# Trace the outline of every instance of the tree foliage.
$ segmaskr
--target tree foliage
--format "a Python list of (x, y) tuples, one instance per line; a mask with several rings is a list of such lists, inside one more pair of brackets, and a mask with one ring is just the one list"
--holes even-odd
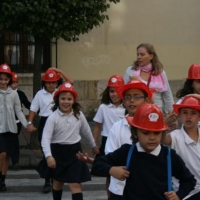
[(74, 41), (78, 40), (79, 35), (86, 33), (90, 30), (95, 26), (99, 26), (106, 19), (108, 19), (108, 15), (105, 13), (110, 6), (110, 2), (118, 3), (121, 0), (54, 0), (1, 0), (0, 30), (2, 31), (21, 32), (32, 35), (38, 38), (62, 38), (67, 41)]

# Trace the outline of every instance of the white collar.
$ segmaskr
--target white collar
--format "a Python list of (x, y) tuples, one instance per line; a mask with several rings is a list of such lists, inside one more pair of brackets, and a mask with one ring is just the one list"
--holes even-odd
[[(181, 131), (183, 134), (185, 143), (188, 144), (196, 143), (197, 142), (190, 138), (190, 137), (185, 131), (183, 126), (182, 124)], [(198, 131), (198, 135), (200, 135), (200, 129), (197, 125)], [(200, 137), (198, 137), (198, 142), (200, 139)]]
[[(158, 156), (161, 150), (161, 145), (159, 144), (154, 150), (149, 153), (153, 155), (155, 156)], [(145, 152), (145, 151), (141, 146), (139, 142), (136, 143), (136, 144), (138, 152)]]

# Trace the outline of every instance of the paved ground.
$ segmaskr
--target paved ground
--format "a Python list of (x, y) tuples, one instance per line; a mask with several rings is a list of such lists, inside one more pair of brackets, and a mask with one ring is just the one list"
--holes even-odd
[[(36, 200), (40, 199), (41, 200), (49, 200), (53, 199), (51, 193), (47, 194), (44, 194), (41, 192), (43, 183), (43, 179), (40, 178), (35, 170), (31, 169), (32, 170), (18, 170), (20, 171), (9, 170), (8, 173), (6, 181), (7, 188), (7, 192), (1, 193), (0, 194), (0, 200)], [(88, 182), (82, 184), (84, 199), (85, 200), (106, 200), (105, 182), (105, 178), (97, 177), (92, 177), (92, 181)], [(62, 200), (71, 200), (71, 193), (70, 193), (67, 185), (65, 185), (64, 190), (63, 196)]]

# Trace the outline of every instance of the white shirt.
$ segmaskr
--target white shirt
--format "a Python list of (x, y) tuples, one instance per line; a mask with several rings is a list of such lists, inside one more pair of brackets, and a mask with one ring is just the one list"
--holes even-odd
[(125, 109), (122, 104), (117, 107), (111, 103), (107, 105), (106, 104), (102, 104), (100, 105), (96, 114), (93, 120), (96, 122), (100, 123), (102, 124), (102, 128), (101, 135), (107, 137), (108, 137), (109, 132), (113, 124), (123, 118), (124, 118), (125, 114)]
[(82, 112), (80, 112), (79, 119), (76, 118), (72, 112), (68, 115), (63, 113), (58, 109), (52, 113), (48, 118), (45, 124), (44, 130), (43, 131), (42, 142), (42, 146), (45, 157), (52, 156), (50, 146), (51, 143), (68, 144), (74, 144), (80, 141), (82, 136), (87, 140), (88, 144), (88, 146), (92, 148), (95, 147), (95, 143), (92, 134), (91, 130), (85, 117)]
[[(108, 136), (106, 143), (105, 150), (105, 154), (112, 152), (121, 147), (121, 145), (126, 144), (124, 143), (131, 144), (132, 144), (130, 128), (130, 126), (125, 118), (124, 118), (114, 123), (114, 124), (111, 129)], [(121, 181), (111, 176), (110, 181), (109, 190), (113, 193), (119, 195), (123, 195), (123, 191), (125, 186), (125, 181)]]
[(33, 100), (32, 101), (30, 108), (30, 110), (37, 113), (39, 109), (39, 116), (48, 117), (53, 111), (50, 109), (53, 107), (54, 103), (53, 99), (54, 95), (54, 94), (57, 90), (57, 89), (52, 93), (47, 92), (44, 88), (40, 90), (39, 90), (36, 94)]
[[(195, 177), (195, 178), (197, 181), (196, 185), (194, 190), (190, 192), (191, 193), (184, 198), (185, 199), (186, 199), (195, 194), (199, 192), (200, 192), (200, 137), (199, 138), (197, 142), (191, 139), (182, 127), (180, 130), (175, 130), (170, 133), (172, 143), (171, 144), (171, 148), (175, 149), (178, 155), (180, 155), (185, 163), (187, 167)], [(177, 179), (176, 181), (175, 177), (173, 180), (174, 190), (177, 192), (179, 184)], [(198, 128), (199, 136), (200, 136), (200, 128)]]

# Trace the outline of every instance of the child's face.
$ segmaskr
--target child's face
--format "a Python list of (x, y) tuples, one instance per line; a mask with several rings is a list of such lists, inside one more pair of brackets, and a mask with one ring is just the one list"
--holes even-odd
[(68, 92), (61, 92), (59, 95), (59, 107), (60, 111), (66, 114), (70, 114), (72, 110), (72, 106), (74, 102), (74, 97), (72, 93)]
[(149, 131), (141, 129), (137, 129), (137, 135), (138, 141), (139, 141), (141, 146), (145, 151), (149, 153), (150, 152), (154, 150), (160, 143), (161, 142), (162, 132), (158, 131), (160, 132), (153, 131)]
[(197, 94), (200, 94), (200, 79), (198, 80), (193, 80), (192, 86), (193, 88), (193, 92)]
[(134, 115), (136, 111), (139, 106), (146, 102), (146, 99), (142, 90), (138, 89), (130, 89), (126, 90), (124, 94), (123, 103), (128, 112), (129, 116), (134, 116)]
[(1, 73), (0, 76), (0, 89), (5, 90), (7, 90), (9, 81), (10, 81), (10, 79), (7, 74), (3, 73)]
[(197, 125), (200, 120), (200, 112), (198, 110), (189, 108), (181, 108), (180, 110), (179, 117), (181, 121), (184, 126), (184, 128), (191, 129), (197, 127)]
[(116, 105), (120, 105), (121, 104), (121, 100), (116, 92), (114, 87), (109, 87), (109, 95), (112, 102), (112, 104)]
[(13, 83), (9, 86), (14, 90), (16, 90), (18, 87), (18, 82), (14, 81), (16, 82), (11, 82)]
[(58, 85), (58, 82), (56, 81), (54, 82), (45, 82), (46, 91), (50, 93), (53, 93)]

